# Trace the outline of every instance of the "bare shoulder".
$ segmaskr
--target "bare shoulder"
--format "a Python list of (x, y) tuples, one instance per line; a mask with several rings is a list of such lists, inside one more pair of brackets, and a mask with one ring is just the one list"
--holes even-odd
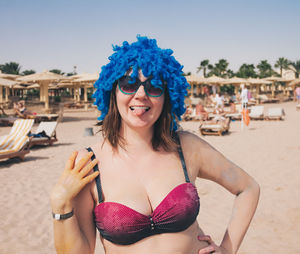
[(211, 147), (206, 141), (205, 142), (202, 138), (195, 134), (188, 131), (179, 131), (178, 134), (180, 138), (181, 145), (183, 149), (184, 152), (191, 153), (197, 151), (197, 153), (201, 153), (202, 152), (206, 149), (212, 149), (212, 145)]

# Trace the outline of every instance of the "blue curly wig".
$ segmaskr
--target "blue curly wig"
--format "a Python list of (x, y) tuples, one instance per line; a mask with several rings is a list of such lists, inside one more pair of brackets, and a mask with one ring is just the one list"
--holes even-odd
[(184, 96), (188, 95), (186, 89), (190, 87), (183, 75), (183, 66), (172, 56), (173, 52), (171, 49), (162, 49), (158, 47), (155, 39), (151, 39), (137, 35), (137, 41), (131, 44), (126, 41), (123, 42), (122, 46), (113, 46), (114, 53), (108, 58), (110, 62), (102, 67), (99, 78), (95, 83), (94, 86), (96, 90), (92, 97), (96, 99), (94, 104), (97, 105), (99, 111), (101, 111), (101, 115), (97, 120), (103, 120), (108, 112), (110, 101), (110, 94), (114, 83), (123, 76), (130, 69), (132, 69), (131, 77), (135, 79), (138, 75), (139, 69), (141, 69), (144, 76), (147, 77), (152, 76), (151, 84), (157, 87), (162, 87), (163, 83), (162, 80), (167, 83), (167, 88), (170, 96), (172, 121), (172, 130), (176, 131), (177, 128), (176, 119), (181, 120), (181, 116), (185, 111)]

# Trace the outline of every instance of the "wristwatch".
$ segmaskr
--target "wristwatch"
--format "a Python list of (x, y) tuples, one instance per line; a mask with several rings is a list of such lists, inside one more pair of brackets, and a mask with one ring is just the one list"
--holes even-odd
[(64, 214), (57, 214), (52, 212), (53, 219), (58, 220), (64, 220), (69, 218), (73, 216), (74, 214), (74, 210), (71, 211), (71, 212)]

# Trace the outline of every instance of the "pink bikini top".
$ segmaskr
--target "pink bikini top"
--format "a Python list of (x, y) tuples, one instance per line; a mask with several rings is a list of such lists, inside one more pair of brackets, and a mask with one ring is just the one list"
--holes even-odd
[[(197, 191), (194, 185), (190, 182), (181, 148), (179, 147), (178, 151), (179, 153), (184, 173), (186, 182), (177, 186), (172, 190), (167, 195), (154, 210), (150, 215), (144, 215), (127, 206), (114, 202), (103, 202), (103, 198), (101, 186), (100, 177), (95, 178), (98, 192), (99, 203), (94, 210), (94, 218), (96, 226), (103, 238), (115, 244), (126, 245), (132, 244), (142, 239), (155, 234), (180, 232), (186, 229), (194, 223), (198, 214), (200, 205)], [(99, 170), (96, 164), (94, 171)], [(92, 151), (91, 147), (86, 150)], [(92, 159), (94, 159), (94, 154)]]

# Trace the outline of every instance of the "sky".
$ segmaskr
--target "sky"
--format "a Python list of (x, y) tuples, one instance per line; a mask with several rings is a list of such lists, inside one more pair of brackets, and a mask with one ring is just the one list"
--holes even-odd
[(174, 52), (174, 56), (184, 67), (184, 72), (196, 73), (197, 68), (202, 60), (207, 59), (213, 64), (223, 57), (231, 64), (227, 67), (235, 71), (244, 63), (257, 65), (261, 60), (268, 60), (273, 66), (279, 57), (284, 57), (292, 61), (300, 60), (300, 0), (294, 0), (235, 0), (150, 0), (117, 0), (111, 1), (97, 0), (0, 0), (0, 65), (12, 61), (19, 63), (22, 67), (21, 71), (32, 69), (38, 72), (45, 70), (59, 69), (65, 72), (72, 72), (75, 65), (78, 73), (87, 72), (91, 73), (99, 72), (102, 66), (108, 63), (108, 57), (113, 53), (111, 45), (121, 45), (123, 41), (134, 42), (137, 34), (144, 35), (157, 40), (158, 45), (162, 48), (171, 48)]

